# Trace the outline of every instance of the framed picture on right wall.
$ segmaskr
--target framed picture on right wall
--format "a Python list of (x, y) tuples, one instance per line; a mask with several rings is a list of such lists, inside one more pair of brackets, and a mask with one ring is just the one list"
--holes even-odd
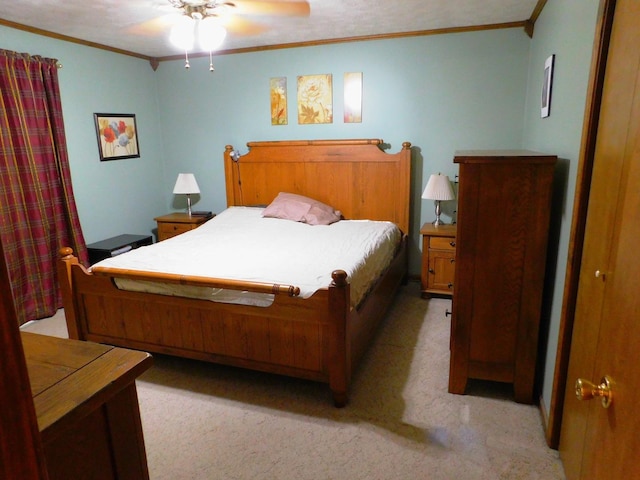
[(541, 117), (544, 118), (550, 116), (551, 99), (553, 76), (554, 61), (555, 55), (551, 55), (545, 60), (544, 73), (544, 79), (542, 88), (541, 103)]

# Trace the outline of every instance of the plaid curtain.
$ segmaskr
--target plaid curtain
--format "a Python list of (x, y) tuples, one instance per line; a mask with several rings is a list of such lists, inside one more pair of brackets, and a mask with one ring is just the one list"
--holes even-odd
[(86, 264), (87, 254), (73, 195), (64, 130), (56, 60), (0, 49), (0, 236), (8, 269), (12, 292), (19, 324), (53, 315), (62, 305), (56, 266), (59, 248), (70, 245), (82, 263)]

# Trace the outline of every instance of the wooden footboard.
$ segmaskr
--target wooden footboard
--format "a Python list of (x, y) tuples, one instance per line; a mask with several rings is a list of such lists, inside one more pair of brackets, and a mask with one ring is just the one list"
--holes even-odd
[(332, 285), (307, 299), (296, 298), (285, 294), (277, 295), (270, 307), (261, 307), (220, 303), (154, 294), (118, 290), (111, 275), (89, 273), (67, 247), (60, 251), (59, 273), (69, 336), (73, 338), (240, 367), (328, 383), (336, 406), (345, 406), (352, 372), (364, 352), (406, 272), (406, 237), (400, 252), (386, 274), (358, 309), (351, 309), (349, 299), (350, 289), (344, 271), (334, 271)]

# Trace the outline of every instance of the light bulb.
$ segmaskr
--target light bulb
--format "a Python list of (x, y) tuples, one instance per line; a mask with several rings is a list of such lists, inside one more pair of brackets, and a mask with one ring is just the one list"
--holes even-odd
[(194, 40), (194, 36), (195, 20), (188, 16), (184, 15), (178, 21), (172, 28), (169, 39), (172, 44), (178, 48), (185, 51), (191, 50), (193, 48)]
[(220, 47), (224, 40), (227, 32), (225, 28), (217, 22), (215, 18), (211, 17), (207, 17), (200, 21), (199, 20), (198, 29), (198, 38), (200, 47), (204, 50), (210, 52)]

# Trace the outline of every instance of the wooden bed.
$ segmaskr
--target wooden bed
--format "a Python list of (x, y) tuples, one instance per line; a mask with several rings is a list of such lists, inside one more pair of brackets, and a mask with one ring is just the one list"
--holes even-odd
[(108, 271), (90, 272), (82, 266), (69, 247), (60, 250), (59, 275), (69, 336), (73, 338), (230, 365), (328, 383), (336, 406), (345, 406), (352, 374), (407, 273), (407, 240), (409, 220), (411, 158), (410, 143), (405, 142), (398, 153), (390, 154), (383, 151), (381, 139), (344, 140), (250, 142), (248, 154), (238, 155), (232, 146), (227, 146), (224, 153), (225, 174), (228, 206), (267, 205), (282, 191), (306, 195), (341, 210), (345, 219), (389, 220), (396, 223), (405, 235), (392, 263), (367, 296), (355, 309), (350, 307), (350, 287), (344, 271), (337, 270), (332, 273), (333, 282), (306, 299), (290, 296), (296, 286), (260, 284), (249, 282), (167, 275), (149, 272), (118, 274), (132, 278), (260, 292), (277, 293), (270, 307), (247, 306), (120, 290), (114, 286), (114, 274)]

